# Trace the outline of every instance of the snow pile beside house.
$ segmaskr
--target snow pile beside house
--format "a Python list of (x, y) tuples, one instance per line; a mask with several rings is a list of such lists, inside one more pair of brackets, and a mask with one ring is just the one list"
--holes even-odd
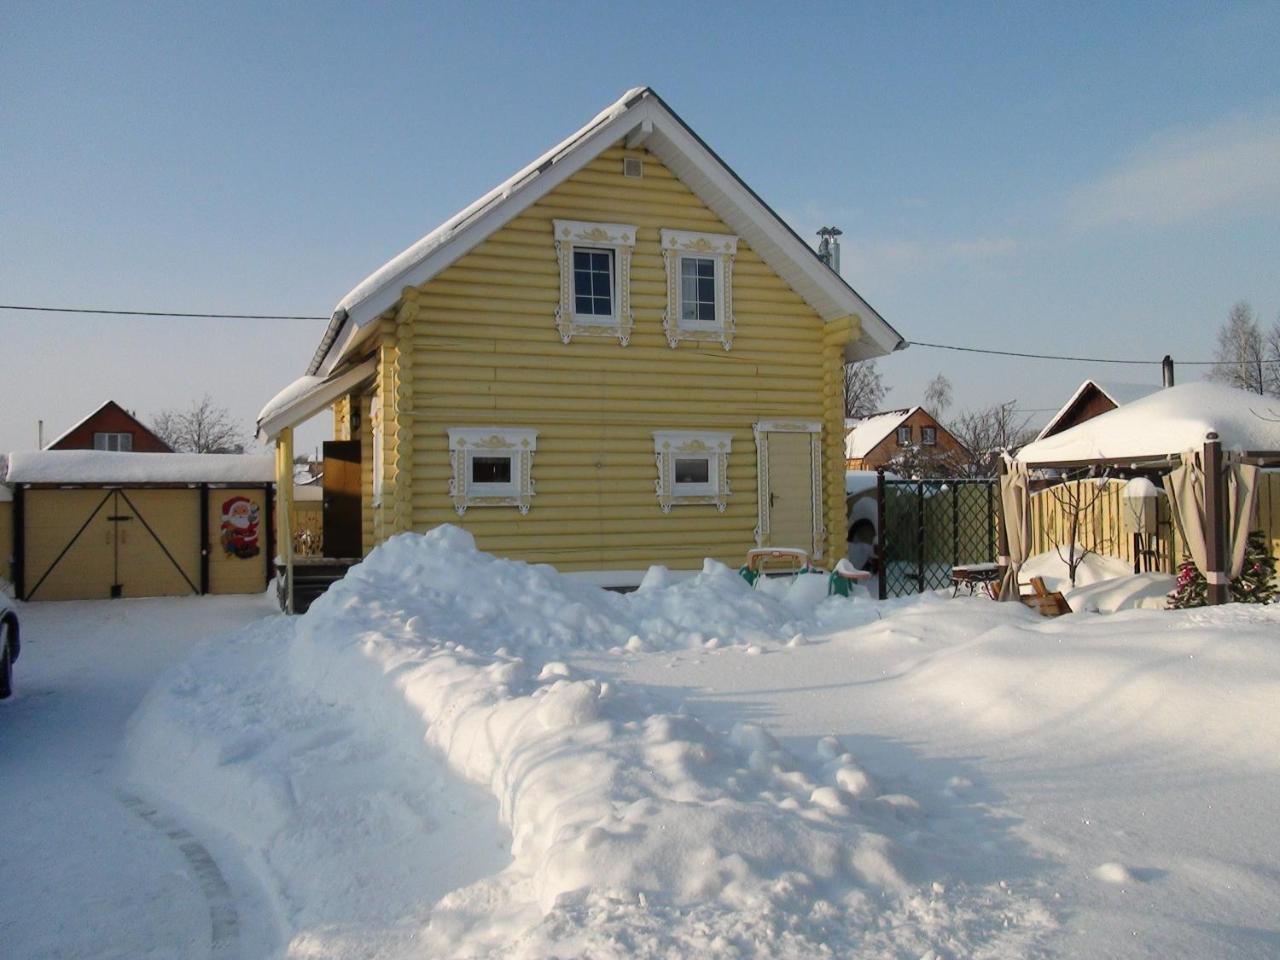
[[(245, 657), (212, 648), (157, 689), (140, 715), (132, 739), (133, 770), (147, 788), (262, 851), (260, 868), (292, 950), (310, 956), (373, 955), (546, 957), (714, 956), (1021, 956), (1052, 923), (1042, 906), (995, 885), (956, 890), (905, 871), (893, 835), (869, 827), (861, 805), (875, 800), (871, 780), (834, 737), (822, 741), (814, 758), (793, 757), (763, 727), (745, 721), (719, 732), (688, 716), (655, 712), (645, 693), (580, 673), (566, 664), (563, 651), (687, 650), (787, 642), (814, 616), (810, 581), (779, 597), (751, 590), (729, 569), (710, 562), (698, 576), (673, 584), (656, 568), (634, 595), (613, 595), (554, 572), (481, 554), (464, 531), (444, 526), (425, 536), (403, 534), (382, 545), (295, 622), (279, 621), (239, 640)], [(485, 843), (475, 819), (464, 819), (461, 847), (450, 848), (450, 824), (462, 814), (440, 808), (442, 794), (466, 808), (469, 784), (484, 788), (496, 802)], [(856, 606), (840, 599), (819, 605), (823, 622), (850, 618)], [(443, 898), (436, 862), (460, 863)], [(391, 894), (371, 899), (370, 884), (387, 883)], [(509, 848), (510, 865), (495, 864), (494, 851)], [(332, 817), (315, 816), (326, 802)]]

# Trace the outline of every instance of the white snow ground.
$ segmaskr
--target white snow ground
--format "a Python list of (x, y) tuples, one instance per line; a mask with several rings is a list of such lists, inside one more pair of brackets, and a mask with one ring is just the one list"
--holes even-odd
[(122, 779), (119, 763), (128, 719), (158, 675), (208, 637), (236, 630), (272, 611), (265, 597), (19, 604), (24, 649), (15, 667), (17, 694), (0, 704), (0, 789), (5, 819), (0, 831), (0, 955), (11, 958), (165, 958), (199, 956), (261, 935), (250, 897), (240, 897), (246, 906), (228, 911), (232, 895), (225, 885), (237, 879), (222, 873), (198, 839), (182, 833), (184, 825), (156, 811)]
[[(987, 957), (1275, 957), (1280, 955), (1280, 835), (1274, 798), (1280, 794), (1280, 608), (1083, 613), (1045, 622), (1020, 606), (931, 596), (882, 604), (821, 598), (820, 579), (757, 593), (719, 564), (678, 583), (653, 570), (637, 593), (619, 597), (554, 573), (478, 554), (462, 531), (447, 528), (386, 543), (300, 619), (272, 618), (204, 648), (162, 677), (131, 724), (125, 764), (136, 794), (204, 842), (222, 871), (244, 928), (239, 955), (309, 957)], [(167, 868), (177, 889), (184, 868), (138, 853), (138, 881)], [(195, 895), (164, 905), (192, 930), (200, 905)]]

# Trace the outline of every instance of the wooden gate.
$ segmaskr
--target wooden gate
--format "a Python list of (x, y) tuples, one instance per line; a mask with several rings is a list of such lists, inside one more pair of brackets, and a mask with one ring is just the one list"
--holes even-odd
[(201, 536), (198, 524), (201, 491), (194, 489), (81, 488), (27, 490), (24, 499), (24, 599), (87, 599), (138, 596), (171, 596), (200, 593)]

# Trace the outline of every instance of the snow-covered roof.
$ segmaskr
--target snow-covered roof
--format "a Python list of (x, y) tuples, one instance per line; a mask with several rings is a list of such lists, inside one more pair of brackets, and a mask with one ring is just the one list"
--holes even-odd
[(1209, 432), (1217, 432), (1225, 451), (1280, 452), (1280, 399), (1270, 398), (1209, 382), (1192, 382), (1156, 391), (1053, 436), (1033, 442), (1020, 450), (1016, 459), (1029, 463), (1062, 463), (1098, 460), (1152, 459), (1201, 448)]
[(380, 315), (399, 301), (403, 288), (423, 284), (449, 266), (623, 137), (633, 137), (659, 158), (826, 320), (857, 314), (862, 319), (862, 336), (849, 345), (845, 354), (849, 361), (880, 356), (906, 345), (902, 337), (836, 273), (703, 142), (650, 87), (637, 87), (628, 91), (579, 130), (384, 264), (354, 287), (337, 305), (307, 374), (327, 374), (348, 356)]
[(9, 455), (7, 483), (99, 484), (164, 483), (268, 483), (275, 480), (274, 458), (270, 455), (113, 452), (92, 450), (43, 450), (14, 452)]
[(890, 435), (920, 407), (917, 406), (879, 413), (863, 418), (846, 420), (846, 459), (860, 459), (865, 457), (881, 442)]
[(1092, 388), (1100, 392), (1118, 406), (1142, 398), (1163, 388), (1159, 385), (1137, 384), (1098, 380), (1091, 378), (1083, 381), (1067, 401), (1050, 419), (1037, 436), (1037, 440), (1042, 439), (1053, 432), (1055, 428), (1088, 389)]
[(359, 365), (330, 377), (311, 375), (302, 376), (283, 389), (263, 407), (257, 418), (257, 430), (260, 440), (271, 440), (285, 428), (297, 425), (318, 413), (340, 396), (376, 373), (376, 359), (370, 359)]

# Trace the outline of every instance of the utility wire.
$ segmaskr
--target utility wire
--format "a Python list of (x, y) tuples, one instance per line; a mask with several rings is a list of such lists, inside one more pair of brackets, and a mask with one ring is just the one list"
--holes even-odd
[[(1086, 357), (1082, 356), (1042, 354), (1001, 350), (917, 341), (907, 341), (910, 345), (930, 348), (972, 353), (1020, 358), (1076, 362), (1139, 365), (1161, 365), (1163, 360)], [(1243, 361), (1234, 361), (1175, 360), (1177, 366), (1234, 366), (1244, 364), (1271, 364), (1280, 363), (1280, 358)]]
[(1, 310), (110, 315), (226, 319), (304, 320), (329, 320), (328, 316), (203, 313), (164, 311), (151, 311), (33, 306), (0, 304)]
[[(97, 308), (77, 308), (0, 304), (0, 310), (105, 315), (218, 319), (305, 320), (330, 320), (328, 316), (214, 313), (128, 310)], [(919, 341), (907, 341), (910, 345), (928, 348), (1006, 357), (1101, 364), (1144, 365), (1161, 365), (1162, 360), (1088, 357), (1082, 356), (1030, 353)], [(1176, 360), (1178, 366), (1237, 366), (1242, 361), (1220, 361)], [(1280, 362), (1279, 358), (1245, 361), (1250, 364), (1275, 364)]]

